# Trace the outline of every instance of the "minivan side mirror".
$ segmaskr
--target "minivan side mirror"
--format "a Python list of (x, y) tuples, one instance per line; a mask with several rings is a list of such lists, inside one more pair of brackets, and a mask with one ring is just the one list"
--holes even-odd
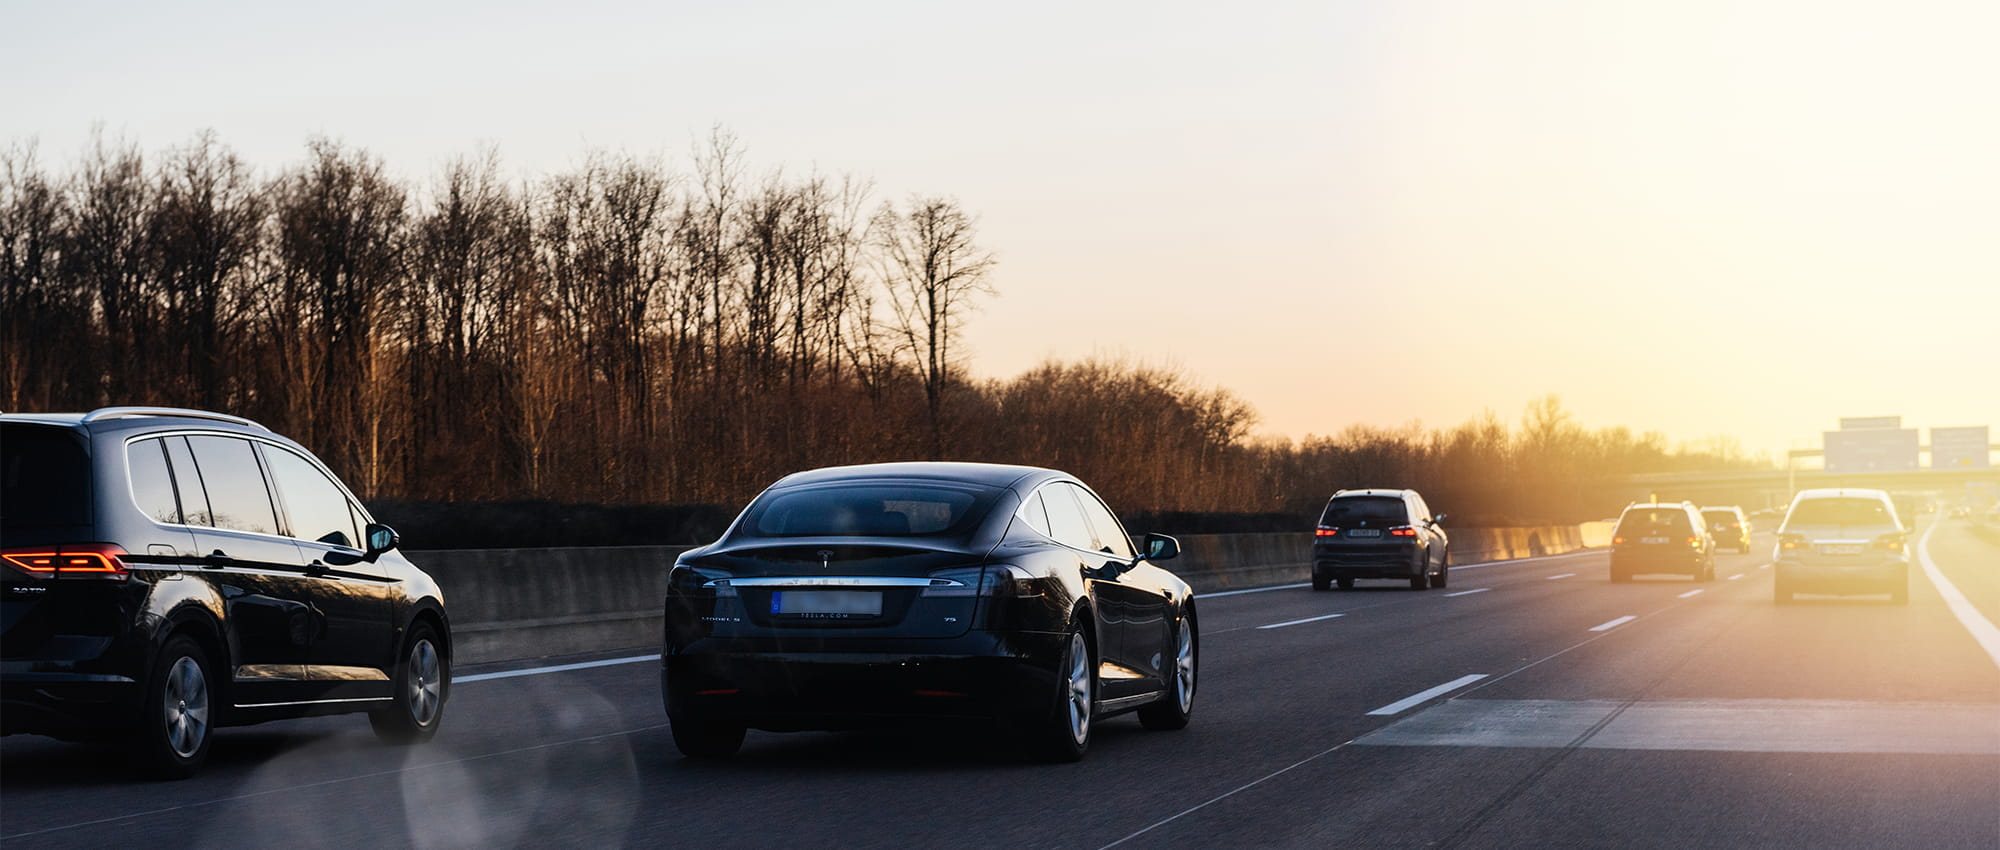
[(1448, 515), (1447, 513), (1439, 512), (1431, 520), (1432, 524), (1442, 524)]
[(397, 547), (400, 542), (400, 537), (394, 529), (382, 523), (369, 523), (364, 532), (366, 547), (364, 558), (372, 562), (382, 554)]
[(1144, 540), (1145, 558), (1149, 561), (1160, 561), (1167, 560), (1177, 557), (1180, 553), (1180, 546), (1177, 539), (1171, 536), (1155, 533), (1148, 533)]

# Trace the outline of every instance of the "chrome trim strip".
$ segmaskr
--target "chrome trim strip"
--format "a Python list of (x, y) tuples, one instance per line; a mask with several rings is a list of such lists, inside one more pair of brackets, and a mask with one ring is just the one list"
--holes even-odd
[(1158, 701), (1166, 695), (1165, 690), (1151, 693), (1110, 699), (1100, 700), (1097, 707), (1099, 713), (1121, 710)]
[(240, 709), (246, 709), (289, 706), (350, 703), (379, 702), (393, 701), (394, 696), (383, 696), (385, 697), (310, 700), (253, 704), (239, 704), (233, 707)]
[(703, 588), (732, 587), (965, 587), (963, 582), (947, 579), (908, 577), (844, 576), (788, 576), (784, 577), (759, 577), (716, 579), (703, 583)]

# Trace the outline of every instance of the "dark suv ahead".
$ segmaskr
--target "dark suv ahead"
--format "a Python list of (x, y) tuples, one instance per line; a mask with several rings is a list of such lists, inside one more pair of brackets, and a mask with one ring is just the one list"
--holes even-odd
[(1687, 574), (1698, 581), (1714, 580), (1714, 542), (1700, 513), (1692, 503), (1634, 503), (1625, 509), (1614, 532), (1609, 572), (1611, 582), (1628, 582), (1636, 574), (1673, 573)]
[(1742, 509), (1736, 506), (1702, 507), (1701, 513), (1718, 547), (1726, 545), (1740, 553), (1748, 553), (1750, 549), (1751, 526)]
[(0, 590), (0, 724), (6, 734), (33, 733), (68, 739), (118, 737), (128, 740), (137, 766), (156, 776), (177, 777), (194, 773), (209, 752), (212, 728), (288, 717), (366, 711), (379, 736), (391, 742), (420, 741), (435, 735), (449, 690), (450, 631), (435, 581), (400, 555), (394, 530), (373, 521), (352, 495), (309, 451), (249, 420), (213, 413), (162, 408), (106, 408), (86, 414), (9, 414), (0, 416)]
[(1312, 582), (1315, 591), (1324, 591), (1336, 583), (1342, 589), (1351, 589), (1356, 578), (1407, 580), (1413, 589), (1446, 588), (1449, 570), (1449, 539), (1439, 524), (1445, 515), (1433, 515), (1417, 491), (1404, 489), (1360, 489), (1338, 491), (1329, 501), (1315, 531), (1312, 559)]

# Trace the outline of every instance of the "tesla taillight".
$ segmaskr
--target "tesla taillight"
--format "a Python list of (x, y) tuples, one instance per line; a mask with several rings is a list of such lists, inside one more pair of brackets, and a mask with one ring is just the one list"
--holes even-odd
[(128, 571), (123, 560), (127, 553), (120, 547), (107, 544), (84, 544), (49, 547), (8, 549), (0, 552), (0, 557), (13, 567), (30, 575), (45, 578), (99, 578), (121, 580), (127, 577)]

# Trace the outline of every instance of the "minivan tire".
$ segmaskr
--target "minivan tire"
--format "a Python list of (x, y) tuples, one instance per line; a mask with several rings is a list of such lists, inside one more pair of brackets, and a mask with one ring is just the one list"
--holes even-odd
[(425, 742), (434, 737), (441, 725), (449, 679), (449, 659), (441, 647), (434, 628), (427, 622), (419, 621), (411, 626), (395, 667), (394, 698), (391, 706), (369, 713), (371, 726), (379, 739), (387, 743), (400, 745)]
[(132, 758), (140, 774), (157, 779), (184, 779), (199, 770), (210, 752), (217, 711), (211, 663), (202, 647), (187, 635), (175, 635), (163, 645), (148, 675), (142, 697), (139, 725), (133, 736)]

